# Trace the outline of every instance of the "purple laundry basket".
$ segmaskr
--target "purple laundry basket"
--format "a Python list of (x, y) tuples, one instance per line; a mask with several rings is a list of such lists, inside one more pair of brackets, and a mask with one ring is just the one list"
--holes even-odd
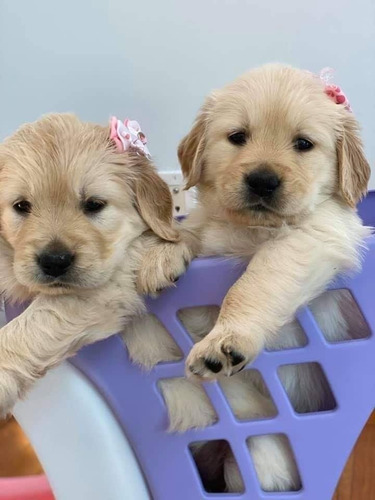
[[(130, 362), (122, 340), (117, 336), (82, 349), (71, 361), (91, 382), (103, 396), (117, 418), (136, 455), (153, 499), (158, 500), (240, 499), (317, 500), (330, 500), (336, 485), (351, 450), (374, 406), (375, 384), (375, 340), (373, 334), (375, 327), (375, 236), (370, 241), (361, 273), (350, 279), (338, 279), (330, 289), (349, 289), (371, 330), (371, 335), (365, 339), (332, 344), (326, 341), (309, 308), (304, 308), (296, 315), (309, 340), (305, 347), (273, 352), (263, 352), (251, 366), (260, 371), (277, 407), (277, 415), (273, 418), (250, 421), (240, 421), (235, 418), (218, 384), (205, 384), (205, 388), (218, 416), (218, 422), (206, 429), (173, 434), (167, 432), (168, 423), (167, 410), (157, 384), (160, 379), (184, 376), (184, 360), (159, 364), (148, 375)], [(156, 315), (168, 330), (186, 356), (192, 345), (190, 337), (177, 318), (176, 313), (183, 308), (207, 305), (220, 305), (228, 289), (243, 271), (243, 266), (236, 261), (207, 258), (194, 261), (175, 289), (166, 291), (156, 300), (148, 300), (149, 310)], [(302, 488), (299, 492), (269, 493), (262, 491), (246, 444), (248, 437), (266, 434), (283, 434), (288, 437), (297, 462), (302, 482)], [(336, 401), (335, 409), (319, 413), (299, 414), (295, 412), (279, 379), (278, 370), (282, 365), (315, 362), (321, 365)], [(241, 472), (245, 488), (243, 493), (234, 494), (205, 492), (189, 448), (190, 443), (204, 440), (225, 440), (229, 442)], [(375, 193), (371, 193), (358, 208), (366, 225), (375, 225)], [(8, 307), (7, 313), (9, 321), (23, 309)]]

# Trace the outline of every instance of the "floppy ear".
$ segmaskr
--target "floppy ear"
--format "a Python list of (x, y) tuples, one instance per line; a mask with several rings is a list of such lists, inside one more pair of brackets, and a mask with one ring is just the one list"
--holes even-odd
[(210, 110), (211, 110), (214, 99), (211, 95), (206, 101), (200, 111), (190, 132), (180, 143), (178, 149), (178, 156), (181, 166), (183, 174), (186, 180), (186, 184), (185, 189), (188, 189), (196, 185), (200, 180), (203, 169), (204, 160), (203, 155), (205, 147), (206, 137), (206, 128)]
[(179, 240), (178, 232), (173, 227), (173, 205), (170, 191), (166, 183), (162, 180), (149, 160), (141, 156), (136, 155), (132, 169), (135, 173), (134, 189), (135, 197), (135, 204), (138, 211), (142, 218), (152, 231), (162, 239), (171, 242), (175, 242)]
[(353, 116), (349, 114), (345, 119), (342, 133), (337, 142), (338, 173), (340, 194), (348, 205), (354, 208), (367, 191), (367, 187), (370, 176), (370, 167), (366, 159), (364, 154), (362, 142), (359, 136), (359, 127), (357, 122)]

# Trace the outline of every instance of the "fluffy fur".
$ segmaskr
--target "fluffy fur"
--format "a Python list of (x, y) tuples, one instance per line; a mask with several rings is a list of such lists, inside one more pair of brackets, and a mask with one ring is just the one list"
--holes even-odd
[[(317, 298), (338, 273), (360, 268), (360, 252), (364, 239), (369, 233), (356, 214), (355, 205), (366, 191), (370, 170), (364, 155), (354, 116), (328, 98), (320, 81), (307, 72), (279, 65), (270, 65), (252, 71), (207, 98), (191, 131), (179, 145), (179, 158), (188, 187), (198, 186), (198, 206), (182, 226), (183, 241), (175, 246), (166, 258), (162, 244), (146, 254), (147, 261), (140, 276), (142, 288), (152, 293), (157, 291), (154, 283), (168, 285), (167, 273), (178, 274), (178, 269), (171, 269), (171, 261), (189, 255), (225, 255), (249, 259), (247, 270), (229, 291), (219, 312), (211, 308), (182, 312), (181, 319), (196, 343), (187, 359), (187, 379), (163, 382), (162, 387), (169, 412), (171, 430), (178, 431), (210, 425), (216, 420), (216, 414), (197, 380), (218, 379), (236, 415), (246, 419), (272, 416), (276, 412), (266, 389), (256, 373), (246, 370), (229, 378), (257, 356), (263, 348), (278, 349), (302, 345), (301, 328), (292, 320), (298, 308), (308, 302), (330, 340), (350, 338), (349, 326), (341, 308), (350, 298), (344, 293)], [(281, 436), (260, 436), (248, 443), (263, 490), (296, 490), (300, 484), (297, 468), (287, 442)], [(137, 322), (125, 332), (124, 339), (134, 360), (149, 368), (159, 361), (176, 359), (180, 354), (161, 326), (148, 318)], [(294, 407), (301, 412), (324, 409), (330, 392), (315, 365), (286, 366), (281, 376)], [(280, 179), (281, 187), (271, 200), (254, 200), (246, 186), (246, 178), (264, 166)], [(224, 466), (211, 466), (211, 474), (224, 474), (225, 490), (241, 491), (242, 480), (228, 448), (218, 459)], [(208, 485), (221, 484), (223, 478), (208, 477), (207, 455), (215, 456), (218, 452), (205, 446), (195, 449)], [(306, 151), (295, 150), (298, 137), (308, 139), (314, 146)], [(230, 134), (242, 132), (246, 139), (241, 145), (230, 143)], [(149, 349), (145, 335), (154, 337)]]
[[(35, 123), (24, 125), (0, 146), (0, 285), (3, 296), (10, 301), (33, 301), (28, 309), (2, 329), (0, 335), (0, 409), (2, 414), (9, 412), (18, 397), (22, 396), (34, 380), (82, 346), (116, 333), (132, 318), (144, 312), (144, 304), (136, 289), (136, 273), (139, 268), (142, 253), (156, 241), (169, 241), (171, 246), (178, 240), (178, 234), (172, 226), (172, 205), (169, 189), (156, 173), (151, 163), (143, 157), (133, 153), (118, 153), (110, 140), (108, 128), (79, 121), (74, 115), (48, 115)], [(40, 255), (60, 247), (74, 255), (73, 263), (65, 274), (55, 277), (44, 273), (40, 265)], [(98, 212), (87, 212), (86, 207), (89, 200), (100, 203)]]

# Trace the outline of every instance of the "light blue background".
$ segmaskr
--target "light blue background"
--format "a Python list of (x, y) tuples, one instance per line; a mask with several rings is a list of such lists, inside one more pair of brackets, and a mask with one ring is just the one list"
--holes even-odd
[[(299, 0), (149, 0), (131, 2), (126, 0), (0, 0), (0, 140), (23, 122), (33, 120), (48, 111), (74, 111), (83, 119), (105, 123), (111, 114), (138, 119), (149, 137), (150, 148), (161, 170), (177, 169), (176, 148), (179, 139), (187, 132), (203, 98), (210, 90), (227, 82), (251, 67), (272, 61), (285, 62), (314, 71), (328, 65), (337, 69), (337, 83), (344, 88), (363, 127), (366, 147), (371, 163), (375, 164), (375, 0), (312, 0), (308, 2)], [(375, 176), (371, 185), (375, 187)]]

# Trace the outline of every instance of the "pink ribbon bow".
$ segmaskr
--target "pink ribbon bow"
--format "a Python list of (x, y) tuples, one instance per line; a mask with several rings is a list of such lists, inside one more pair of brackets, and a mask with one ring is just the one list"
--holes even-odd
[(113, 140), (119, 152), (133, 151), (143, 155), (149, 159), (152, 157), (146, 145), (147, 141), (145, 134), (142, 131), (138, 121), (126, 119), (123, 122), (115, 117), (112, 117), (110, 121), (110, 139)]
[(324, 68), (320, 71), (319, 78), (323, 83), (325, 87), (325, 92), (327, 96), (337, 104), (344, 105), (345, 109), (352, 113), (351, 107), (347, 97), (341, 89), (341, 88), (334, 84), (330, 83), (333, 77), (334, 69), (326, 67), (328, 68)]

